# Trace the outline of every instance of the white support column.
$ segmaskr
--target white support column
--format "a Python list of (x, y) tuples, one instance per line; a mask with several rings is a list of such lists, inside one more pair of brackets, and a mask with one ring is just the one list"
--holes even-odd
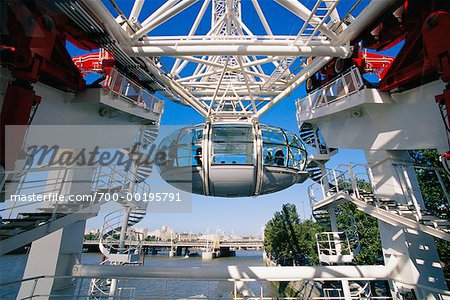
[(352, 300), (352, 297), (349, 284), (349, 280), (341, 280), (342, 287), (343, 293), (345, 300)]
[[(433, 238), (429, 235), (418, 231), (410, 230), (400, 227), (392, 226), (386, 223), (379, 221), (378, 223), (385, 262), (393, 255), (402, 257), (404, 262), (392, 275), (391, 290), (396, 291), (414, 288), (417, 299), (442, 299), (431, 291), (422, 289), (420, 286), (443, 290), (447, 290), (446, 284), (439, 258)], [(376, 197), (395, 200), (399, 203), (405, 203), (406, 199), (403, 193), (402, 185), (398, 173), (398, 164), (407, 171), (409, 180), (408, 184), (413, 187), (410, 192), (415, 193), (416, 199), (422, 199), (419, 190), (417, 179), (414, 171), (412, 162), (407, 151), (392, 151), (378, 150), (376, 151), (367, 151), (366, 156), (369, 163), (373, 176), (375, 190), (374, 193)]]
[(333, 232), (337, 232), (338, 231), (338, 227), (337, 223), (336, 216), (335, 208), (333, 207), (332, 207), (328, 209), (328, 211), (330, 215), (330, 219), (331, 229)]
[[(23, 277), (24, 279), (43, 275), (70, 276), (73, 265), (77, 264), (82, 250), (85, 225), (85, 221), (79, 221), (33, 242), (31, 248)], [(57, 279), (48, 278), (37, 281), (28, 281), (22, 283), (16, 299), (21, 299), (35, 295), (66, 294), (73, 295), (75, 291), (75, 287), (71, 279)], [(43, 299), (46, 297), (41, 297), (38, 299)]]
[[(43, 275), (58, 276), (70, 276), (73, 265), (79, 263), (79, 257), (82, 251), (85, 226), (86, 221), (78, 221), (33, 242), (31, 247), (23, 277), (24, 279)], [(34, 290), (34, 295), (67, 294), (74, 294), (75, 287), (71, 279), (49, 279), (40, 279), (34, 287), (35, 282), (31, 281), (22, 283), (18, 294), (18, 298), (29, 297)], [(61, 190), (64, 190), (71, 194), (76, 194), (81, 192), (88, 194), (91, 188), (90, 178), (92, 178), (94, 172), (94, 168), (84, 168), (80, 169), (68, 169), (70, 181), (62, 183)], [(54, 173), (50, 172), (49, 177), (55, 177)]]
[[(317, 160), (316, 161), (316, 162), (319, 166), (321, 170), (322, 174), (323, 175), (327, 174), (327, 170), (326, 167), (325, 162)], [(330, 188), (329, 182), (328, 181), (328, 177), (326, 176), (324, 176), (322, 180), (323, 187), (326, 192), (328, 192)], [(325, 198), (328, 195), (324, 195)]]

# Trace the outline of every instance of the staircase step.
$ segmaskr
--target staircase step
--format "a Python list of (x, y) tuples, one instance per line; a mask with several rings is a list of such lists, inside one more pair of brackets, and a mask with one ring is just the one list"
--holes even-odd
[(424, 221), (431, 221), (440, 220), (447, 221), (446, 219), (439, 217), (435, 215), (431, 215), (431, 214), (429, 215), (423, 215), (421, 220)]
[(26, 212), (18, 214), (25, 217), (44, 217), (46, 216), (51, 217), (52, 215), (52, 213), (47, 213), (33, 212), (27, 213)]
[(135, 218), (140, 218), (146, 215), (146, 212), (133, 212), (129, 215)]
[(47, 220), (39, 222), (40, 221), (33, 221), (15, 222), (5, 223), (0, 226), (1, 231), (2, 230), (13, 229), (23, 229), (21, 230), (37, 227), (35, 226), (39, 226), (39, 224), (47, 222), (49, 220)]
[(24, 223), (36, 223), (36, 222), (49, 220), (49, 218), (40, 219), (32, 218), (19, 218), (15, 219), (3, 219), (1, 220), (2, 224), (2, 226), (5, 225), (13, 223), (19, 223), (17, 224)]
[(436, 219), (438, 220), (422, 220), (422, 223), (426, 225), (429, 225), (434, 227), (438, 227), (443, 226), (441, 227), (446, 227), (450, 226), (450, 221), (448, 220)]

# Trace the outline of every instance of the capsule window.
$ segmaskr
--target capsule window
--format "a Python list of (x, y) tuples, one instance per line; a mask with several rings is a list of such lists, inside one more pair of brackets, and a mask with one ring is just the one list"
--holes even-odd
[(212, 165), (219, 165), (242, 164), (254, 164), (254, 148), (253, 144), (254, 136), (252, 127), (246, 126), (219, 126), (212, 126)]

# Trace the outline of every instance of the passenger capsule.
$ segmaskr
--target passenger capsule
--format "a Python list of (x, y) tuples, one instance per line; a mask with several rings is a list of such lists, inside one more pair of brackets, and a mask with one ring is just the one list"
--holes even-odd
[(272, 193), (285, 189), (296, 183), (303, 182), (308, 176), (305, 170), (307, 155), (304, 145), (297, 136), (280, 128), (255, 123), (241, 122), (218, 122), (202, 124), (177, 130), (162, 141), (158, 147), (157, 158), (157, 163), (162, 178), (172, 185), (182, 190), (203, 195), (223, 197), (241, 197), (254, 196)]

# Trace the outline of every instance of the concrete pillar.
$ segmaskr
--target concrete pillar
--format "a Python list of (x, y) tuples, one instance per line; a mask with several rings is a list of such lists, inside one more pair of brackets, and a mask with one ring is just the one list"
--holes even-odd
[[(333, 236), (336, 254), (335, 252), (335, 255), (342, 255), (342, 246), (340, 238), (338, 232), (339, 230), (337, 222), (337, 218), (336, 214), (335, 207), (332, 207), (328, 209), (328, 210), (330, 217), (331, 230), (334, 232)], [(341, 281), (344, 297), (347, 300), (351, 300), (351, 296), (349, 284), (348, 280), (343, 280)]]
[[(63, 228), (33, 242), (31, 247), (23, 277), (23, 279), (44, 275), (66, 276), (71, 274), (73, 265), (79, 263), (80, 254), (82, 250), (85, 225), (85, 221), (80, 221)], [(37, 295), (63, 294), (74, 295), (76, 282), (71, 279), (57, 279), (49, 278), (47, 279), (40, 279), (37, 283), (33, 281), (22, 282), (17, 298), (20, 299), (31, 296), (32, 294)], [(40, 297), (32, 299), (47, 299), (47, 297)]]
[[(72, 272), (72, 268), (74, 264), (79, 263), (79, 259), (81, 255), (83, 244), (85, 225), (85, 220), (70, 224), (63, 228), (33, 242), (31, 248), (28, 258), (23, 278), (27, 278), (45, 275), (54, 276), (70, 276)], [(77, 168), (65, 170), (66, 176), (61, 178), (61, 172), (57, 171), (50, 171), (48, 175), (49, 182), (55, 182), (55, 180), (50, 180), (57, 178), (56, 186), (47, 186), (45, 191), (51, 191), (56, 188), (61, 195), (78, 194), (89, 194), (91, 190), (91, 181), (95, 168)], [(73, 295), (76, 282), (70, 278), (58, 279), (49, 278), (38, 281), (35, 286), (33, 281), (22, 283), (18, 294), (18, 298), (28, 297), (34, 290), (34, 294), (44, 295), (57, 294), (66, 294)], [(48, 208), (58, 203), (42, 202), (42, 208)], [(63, 213), (63, 208), (58, 208), (57, 213)]]
[[(390, 283), (392, 290), (396, 292), (413, 288), (417, 299), (440, 299), (436, 294), (421, 287), (443, 290), (447, 290), (444, 276), (433, 238), (429, 235), (413, 230), (407, 230), (402, 227), (397, 227), (378, 221), (385, 263), (393, 256), (397, 257), (401, 261)], [(375, 191), (375, 196), (386, 199), (391, 199), (403, 204), (417, 201), (419, 205), (423, 207), (423, 201), (411, 159), (407, 151), (392, 151), (379, 150), (375, 151), (367, 151), (366, 154), (373, 176)]]

